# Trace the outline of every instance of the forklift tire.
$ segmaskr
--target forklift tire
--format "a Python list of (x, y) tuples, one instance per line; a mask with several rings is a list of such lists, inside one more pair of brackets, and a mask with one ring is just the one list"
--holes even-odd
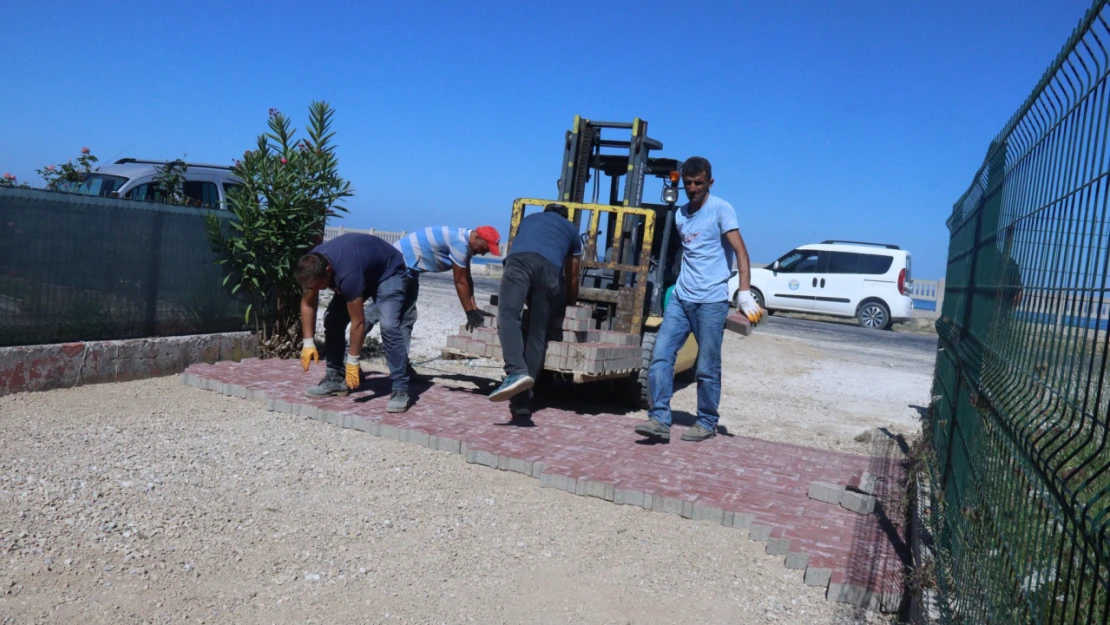
[(651, 361), (652, 354), (657, 338), (657, 333), (653, 332), (645, 332), (642, 337), (641, 352), (641, 367), (639, 371), (636, 385), (637, 405), (642, 409), (649, 409), (651, 405), (651, 397), (649, 388), (648, 373)]

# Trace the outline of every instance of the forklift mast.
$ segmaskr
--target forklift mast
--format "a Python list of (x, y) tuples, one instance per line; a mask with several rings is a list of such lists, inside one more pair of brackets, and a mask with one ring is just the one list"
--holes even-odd
[[(673, 256), (678, 247), (672, 239), (673, 233), (674, 204), (644, 204), (643, 197), (645, 179), (649, 175), (667, 180), (673, 173), (681, 170), (682, 161), (651, 156), (651, 151), (662, 151), (663, 143), (647, 135), (648, 122), (637, 117), (631, 122), (610, 122), (589, 120), (576, 115), (571, 130), (566, 132), (561, 174), (558, 184), (558, 196), (563, 202), (582, 203), (605, 203), (611, 206), (655, 209), (657, 224), (650, 247), (652, 260), (657, 264), (653, 283), (663, 285)], [(645, 233), (643, 216), (627, 215), (619, 221), (615, 213), (608, 213), (606, 226), (611, 238), (614, 228), (621, 228), (618, 244), (607, 250), (607, 254), (620, 254), (619, 258), (605, 257), (604, 261), (626, 265), (638, 265), (640, 249), (635, 243)], [(661, 314), (661, 286), (652, 290), (648, 309), (651, 315)], [(609, 197), (607, 203), (601, 197), (601, 173), (609, 177)], [(618, 274), (614, 277), (620, 286), (627, 286), (634, 276)], [(593, 261), (597, 251), (592, 243), (585, 252), (587, 259)], [(592, 197), (586, 197), (590, 181), (594, 183)], [(580, 227), (581, 211), (574, 215), (575, 224)], [(616, 132), (623, 136), (617, 140), (611, 136)], [(623, 197), (619, 194), (623, 179)], [(670, 179), (672, 187), (678, 180)]]

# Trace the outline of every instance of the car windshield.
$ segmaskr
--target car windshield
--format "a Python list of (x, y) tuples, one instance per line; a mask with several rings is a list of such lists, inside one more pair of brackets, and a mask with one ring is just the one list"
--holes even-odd
[(97, 173), (91, 173), (86, 175), (84, 179), (80, 185), (69, 184), (67, 185), (62, 185), (61, 190), (81, 194), (104, 197), (112, 197), (112, 193), (116, 191), (126, 183), (128, 179), (123, 177)]

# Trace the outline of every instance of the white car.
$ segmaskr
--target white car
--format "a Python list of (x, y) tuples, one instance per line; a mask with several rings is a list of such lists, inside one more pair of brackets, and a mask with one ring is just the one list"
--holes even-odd
[[(756, 301), (771, 314), (777, 310), (856, 318), (861, 326), (874, 329), (887, 329), (892, 323), (910, 320), (913, 313), (913, 301), (909, 295), (911, 291), (911, 254), (895, 245), (830, 240), (817, 244), (804, 245), (792, 250), (767, 267), (751, 269), (751, 292)], [(739, 288), (739, 274), (734, 274), (728, 284), (734, 307)]]
[[(102, 165), (86, 175), (77, 192), (105, 197), (116, 197), (152, 201), (163, 201), (162, 191), (155, 181), (158, 170), (168, 162), (122, 158), (111, 164)], [(242, 186), (242, 180), (230, 172), (230, 167), (193, 163), (187, 163), (183, 177), (182, 192), (188, 205), (201, 208), (228, 209), (227, 193), (233, 186)]]

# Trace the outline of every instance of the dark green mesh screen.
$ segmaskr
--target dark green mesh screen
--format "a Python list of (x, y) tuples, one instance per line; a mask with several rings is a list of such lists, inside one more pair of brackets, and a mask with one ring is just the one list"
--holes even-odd
[(26, 189), (0, 188), (0, 346), (20, 345), (233, 331), (244, 329), (245, 300), (231, 296), (222, 285), (223, 274), (208, 243), (204, 227), (205, 210)]

